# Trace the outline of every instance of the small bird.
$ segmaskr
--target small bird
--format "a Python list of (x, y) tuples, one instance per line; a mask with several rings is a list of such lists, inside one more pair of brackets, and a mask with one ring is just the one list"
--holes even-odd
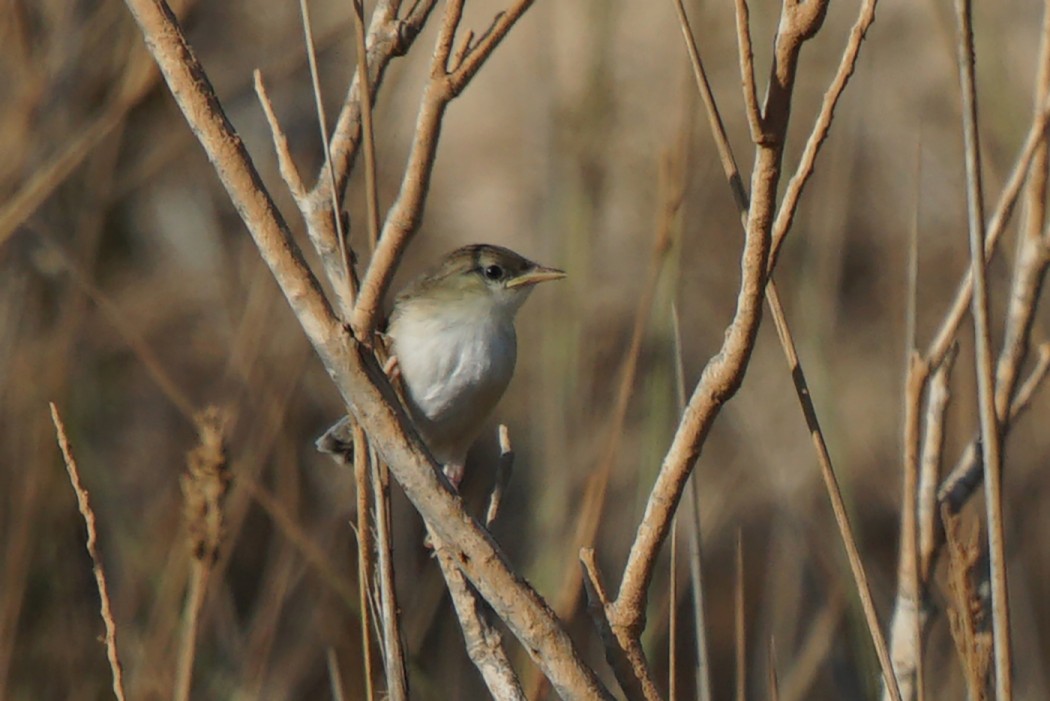
[[(415, 279), (396, 297), (386, 332), (394, 362), (404, 384), (406, 405), (416, 426), (435, 459), (442, 464), (450, 483), (457, 489), (463, 475), (467, 452), (509, 384), (518, 354), (514, 318), (536, 284), (565, 277), (564, 271), (539, 265), (504, 247), (476, 243), (448, 253), (437, 267)], [(345, 417), (316, 441), (317, 449), (347, 461), (352, 453), (352, 435), (349, 417)]]

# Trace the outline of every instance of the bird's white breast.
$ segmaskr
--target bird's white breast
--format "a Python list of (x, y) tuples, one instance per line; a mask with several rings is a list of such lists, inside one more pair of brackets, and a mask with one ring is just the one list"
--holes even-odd
[(436, 458), (440, 460), (461, 460), (484, 420), (499, 401), (513, 373), (516, 357), (516, 339), (512, 319), (502, 319), (483, 308), (468, 308), (453, 312), (426, 305), (401, 310), (392, 321), (389, 331), (414, 418)]

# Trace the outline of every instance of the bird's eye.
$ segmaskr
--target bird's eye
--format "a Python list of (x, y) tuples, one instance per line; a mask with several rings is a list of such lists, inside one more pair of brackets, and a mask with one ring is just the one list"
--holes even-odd
[(502, 279), (504, 275), (504, 271), (502, 267), (498, 265), (489, 265), (483, 268), (483, 273), (486, 278), (494, 281)]

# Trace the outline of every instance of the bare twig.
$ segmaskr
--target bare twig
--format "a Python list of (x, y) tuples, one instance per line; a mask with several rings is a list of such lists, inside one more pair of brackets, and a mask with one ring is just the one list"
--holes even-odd
[(500, 453), (493, 487), (486, 512), (485, 523), (486, 527), (491, 529), (499, 513), (503, 495), (509, 483), (512, 474), (515, 455), (510, 442), (509, 431), (505, 424), (500, 424), (498, 432), (500, 448)]
[[(468, 655), (480, 672), (493, 698), (514, 701), (525, 701), (526, 696), (504, 648), (501, 634), (489, 621), (478, 598), (456, 565), (448, 549), (441, 546), (440, 541), (434, 540), (436, 555), (450, 593), (465, 638)], [(493, 487), (486, 512), (485, 525), (490, 531), (498, 515), (503, 495), (510, 480), (514, 459), (508, 428), (502, 423), (499, 427), (500, 454)]]
[[(850, 31), (850, 37), (835, 75), (824, 96), (821, 108), (811, 131), (799, 163), (785, 190), (773, 229), (773, 239), (769, 262), (771, 272), (775, 267), (781, 247), (791, 227), (802, 192), (812, 173), (821, 148), (828, 135), (834, 116), (834, 111), (854, 71), (862, 42), (875, 17), (875, 12), (878, 0), (864, 0), (860, 8), (857, 19)], [(811, 8), (815, 13), (824, 11)]]
[[(742, 265), (743, 277), (737, 310), (720, 353), (706, 367), (658, 475), (626, 566), (620, 592), (613, 607), (612, 626), (619, 640), (633, 644), (644, 623), (644, 603), (656, 552), (666, 536), (669, 523), (707, 431), (723, 404), (738, 387), (753, 345), (761, 308), (760, 301), (766, 280), (765, 271), (753, 266), (766, 266), (781, 158), (799, 52), (803, 43), (820, 28), (827, 3), (814, 2), (785, 6), (774, 50), (775, 59), (764, 112), (771, 145), (759, 145), (752, 177), (753, 198), (749, 210)], [(880, 635), (876, 626), (872, 633), (876, 638)], [(884, 660), (884, 671), (889, 669), (888, 660)], [(892, 685), (892, 673), (890, 669), (887, 673)]]
[(526, 697), (505, 650), (500, 632), (487, 619), (481, 603), (455, 562), (452, 553), (430, 532), (438, 562), (444, 576), (464, 637), (468, 655), (479, 671), (493, 699), (513, 701), (525, 701)]
[(224, 116), (206, 77), (163, 0), (126, 0), (179, 106), (203, 146), (265, 260), (313, 346), (346, 401), (404, 489), (404, 493), (456, 555), (458, 565), (503, 620), (563, 696), (586, 698), (610, 698), (592, 670), (584, 665), (566, 633), (542, 598), (510, 569), (502, 553), (480, 525), (467, 515), (458, 497), (450, 493), (373, 356), (352, 337), (334, 315), (249, 159), (242, 143)]
[(958, 346), (954, 344), (934, 374), (929, 384), (925, 417), (925, 429), (921, 454), (918, 513), (920, 572), (923, 581), (929, 583), (936, 546), (938, 517), (937, 488), (940, 477), (944, 443), (944, 429), (945, 415), (950, 396), (949, 382), (957, 353)]
[[(988, 223), (984, 246), (984, 259), (990, 260), (1011, 216), (1030, 166), (1038, 151), (1046, 141), (1048, 124), (1050, 120), (1050, 99), (1042, 103), (1038, 108), (1014, 166), (1001, 192), (993, 214)], [(972, 269), (968, 268), (961, 281), (949, 311), (925, 352), (925, 358), (932, 368), (938, 364), (954, 340), (960, 324), (970, 306), (973, 288)]]
[(264, 84), (261, 71), (257, 69), (253, 73), (254, 85), (256, 93), (268, 123), (274, 143), (279, 168), (282, 178), (292, 194), (297, 200), (306, 197), (307, 191), (292, 157), (286, 135), (281, 127)]
[(416, 123), (415, 135), (399, 193), (387, 216), (372, 261), (364, 278), (351, 321), (355, 336), (361, 342), (369, 345), (378, 320), (379, 309), (403, 253), (419, 227), (436, 155), (437, 142), (444, 113), (450, 101), (459, 95), (505, 35), (531, 4), (533, 0), (516, 0), (510, 9), (497, 17), (493, 29), (468, 52), (459, 67), (449, 73), (449, 58), (455, 35), (461, 19), (463, 0), (450, 0), (446, 7), (431, 67), (430, 78), (424, 90)]
[[(879, 623), (863, 566), (829, 455), (774, 280), (770, 278), (766, 284), (765, 293), (791, 371), (797, 394), (813, 438), (824, 481), (862, 603), (866, 621), (888, 687), (896, 694), (896, 685), (888, 650)], [(825, 106), (808, 143), (809, 165), (801, 164), (794, 180), (796, 188), (794, 201), (782, 203), (777, 223), (786, 227), (780, 237), (781, 242), (789, 227), (793, 211), (785, 217), (784, 207), (796, 208), (800, 194), (831, 123), (834, 107), (852, 71), (863, 35), (873, 18), (874, 1), (863, 6), (834, 83), (825, 96)], [(709, 112), (709, 121), (726, 175), (742, 218), (746, 233), (755, 213), (740, 179), (734, 157), (689, 28), (680, 12), (680, 21), (686, 38), (696, 82)], [(803, 41), (820, 27), (826, 7), (815, 3), (799, 15), (786, 14), (782, 33), (778, 39)], [(797, 56), (785, 50), (785, 54), (775, 66), (767, 103), (765, 128), (771, 128), (769, 105), (777, 105), (773, 98), (788, 100), (793, 82), (793, 66)], [(760, 146), (780, 155), (784, 135), (769, 131)], [(786, 129), (786, 112), (775, 119), (781, 130)]]
[(607, 659), (622, 690), (629, 701), (656, 701), (661, 698), (647, 669), (647, 663), (640, 645), (631, 646), (625, 645), (615, 630), (610, 614), (614, 605), (609, 597), (598, 567), (593, 548), (581, 548), (580, 557), (589, 613), (603, 641)]
[[(740, 67), (741, 80), (746, 114), (751, 133), (752, 143), (757, 144), (762, 143), (765, 137), (763, 132), (761, 112), (758, 103), (750, 28), (749, 8), (746, 0), (735, 0), (737, 39)], [(677, 0), (676, 6), (681, 8), (681, 1)], [(680, 9), (680, 17), (685, 11)]]
[(995, 388), (988, 314), (988, 297), (985, 278), (984, 213), (977, 120), (977, 102), (974, 71), (974, 54), (970, 0), (956, 0), (955, 5), (958, 24), (958, 59), (963, 106), (962, 117), (966, 159), (968, 217), (973, 291), (971, 307), (974, 325), (976, 365), (981, 432), (982, 459), (986, 476), (984, 480), (991, 578), (992, 624), (995, 649), (994, 657), (997, 701), (1012, 700), (1012, 670), (1008, 595), (1005, 555), (1001, 475), (1000, 430), (995, 407)]
[(76, 462), (62, 421), (54, 402), (49, 403), (52, 418), (56, 431), (56, 436), (87, 532), (86, 548), (93, 565), (93, 572), (100, 598), (100, 612), (105, 628), (104, 642), (111, 673), (113, 692), (118, 701), (124, 701), (126, 697), (124, 688), (123, 669), (119, 656), (117, 641), (117, 627), (113, 616), (106, 578), (100, 555), (97, 548), (97, 535), (94, 512), (90, 504), (89, 493), (81, 482)]

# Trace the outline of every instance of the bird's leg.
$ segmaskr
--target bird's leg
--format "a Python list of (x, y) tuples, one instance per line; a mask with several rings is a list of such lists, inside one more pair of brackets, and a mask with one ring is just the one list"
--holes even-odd
[(465, 470), (465, 460), (461, 462), (450, 462), (445, 464), (443, 470), (446, 477), (449, 481), (454, 491), (459, 492), (459, 485), (463, 478)]
[(400, 377), (400, 368), (398, 359), (396, 355), (391, 355), (384, 364), (382, 369), (385, 375), (389, 378), (391, 382), (396, 384), (397, 381)]

